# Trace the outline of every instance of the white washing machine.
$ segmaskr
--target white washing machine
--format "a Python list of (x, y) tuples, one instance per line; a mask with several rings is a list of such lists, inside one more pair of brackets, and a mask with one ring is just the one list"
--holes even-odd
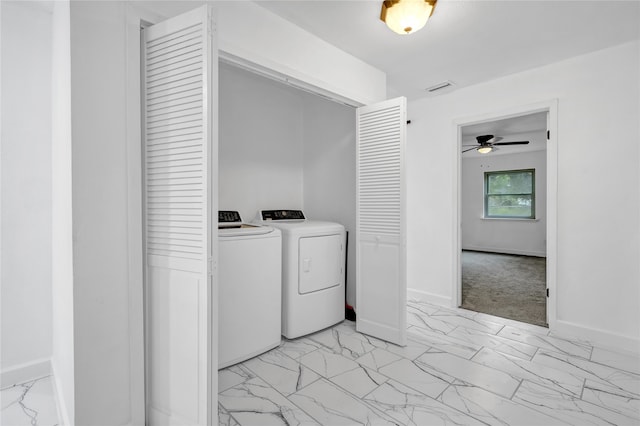
[(218, 267), (219, 287), (218, 317), (219, 321), (218, 362), (219, 369), (238, 363), (267, 351), (279, 345), (281, 340), (281, 233), (277, 228), (242, 223), (239, 212), (231, 211), (220, 211), (218, 215), (219, 261)]
[(306, 220), (301, 210), (263, 210), (258, 212), (257, 223), (268, 225), (281, 230), (282, 234), (282, 335), (290, 339), (305, 335), (331, 326), (345, 319), (345, 267), (346, 235), (344, 226), (339, 223), (310, 220)]

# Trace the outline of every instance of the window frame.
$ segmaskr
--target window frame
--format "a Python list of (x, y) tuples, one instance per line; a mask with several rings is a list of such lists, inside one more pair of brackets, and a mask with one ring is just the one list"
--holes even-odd
[[(522, 220), (536, 220), (536, 201), (535, 168), (528, 168), (526, 169), (503, 170), (497, 171), (485, 171), (484, 174), (483, 190), (484, 208), (484, 219), (499, 219)], [(499, 215), (489, 215), (489, 197), (492, 195), (502, 195), (521, 196), (526, 195), (531, 196), (531, 214), (527, 216)], [(531, 193), (519, 193), (497, 194), (489, 194), (489, 177), (492, 175), (511, 174), (522, 173), (525, 172), (531, 172)]]

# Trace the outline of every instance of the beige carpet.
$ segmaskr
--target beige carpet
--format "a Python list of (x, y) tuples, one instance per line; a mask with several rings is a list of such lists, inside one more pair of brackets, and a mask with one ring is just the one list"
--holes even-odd
[(546, 258), (468, 251), (462, 251), (462, 308), (528, 323), (546, 327)]

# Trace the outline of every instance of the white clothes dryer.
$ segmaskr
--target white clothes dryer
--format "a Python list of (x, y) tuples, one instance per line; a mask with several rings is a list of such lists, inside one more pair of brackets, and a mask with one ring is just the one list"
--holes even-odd
[(331, 326), (345, 319), (345, 273), (346, 233), (343, 225), (333, 222), (306, 220), (301, 210), (260, 210), (256, 219), (257, 223), (280, 229), (282, 233), (282, 335), (290, 339), (302, 336)]
[(219, 331), (218, 350), (218, 370), (258, 355), (278, 346), (281, 341), (281, 233), (277, 228), (242, 223), (238, 211), (219, 211), (218, 220), (219, 253), (218, 266), (219, 295), (218, 308)]

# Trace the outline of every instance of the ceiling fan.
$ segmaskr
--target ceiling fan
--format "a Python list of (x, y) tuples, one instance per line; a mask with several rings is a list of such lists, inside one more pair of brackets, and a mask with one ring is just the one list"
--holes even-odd
[[(518, 145), (525, 145), (530, 143), (527, 141), (497, 142), (503, 139), (502, 137), (494, 137), (494, 135), (483, 135), (475, 137), (479, 146), (474, 145), (470, 148), (463, 150), (462, 153), (476, 149), (479, 153), (484, 154), (491, 152), (495, 146)], [(470, 145), (464, 145), (467, 146), (472, 146)]]

